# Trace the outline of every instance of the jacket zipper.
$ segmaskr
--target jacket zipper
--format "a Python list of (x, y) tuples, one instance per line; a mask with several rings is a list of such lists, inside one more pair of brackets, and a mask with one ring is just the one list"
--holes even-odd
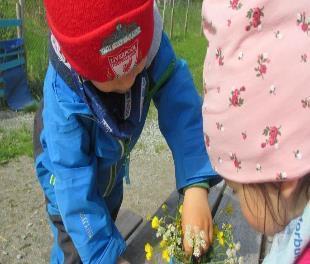
[[(120, 140), (118, 140), (119, 143), (121, 147), (121, 158), (125, 157), (124, 158), (124, 161), (122, 166), (125, 166), (125, 176), (126, 184), (130, 184), (129, 173), (129, 162), (130, 158), (129, 145), (130, 140), (124, 142)], [(110, 172), (109, 181), (106, 189), (104, 193), (104, 197), (109, 196), (111, 193), (115, 185), (117, 173), (117, 162), (116, 164), (111, 166), (110, 168)]]
[(110, 175), (108, 184), (103, 196), (105, 197), (110, 195), (114, 186), (116, 178), (116, 171), (117, 165), (115, 164), (110, 167)]
[(126, 184), (130, 184), (129, 169), (130, 157), (130, 153), (129, 146), (130, 140), (125, 140), (124, 145), (124, 159), (123, 166), (125, 166), (125, 178)]

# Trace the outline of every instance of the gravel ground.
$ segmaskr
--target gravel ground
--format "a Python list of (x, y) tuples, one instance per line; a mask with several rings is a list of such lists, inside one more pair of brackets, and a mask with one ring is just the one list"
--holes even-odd
[[(0, 167), (0, 264), (30, 263), (37, 264), (48, 263), (49, 255), (49, 251), (52, 241), (52, 237), (48, 225), (44, 209), (44, 202), (43, 195), (35, 177), (32, 158), (27, 157), (20, 157)], [(130, 169), (131, 179), (131, 185), (125, 187), (124, 201), (122, 207), (129, 208), (144, 217), (148, 214), (152, 214), (161, 203), (169, 196), (175, 185), (173, 163), (171, 154), (159, 131), (156, 120), (148, 120), (143, 133), (137, 145), (131, 156), (131, 165)], [(25, 125), (30, 128), (32, 127), (33, 118), (33, 114), (20, 114), (13, 112), (6, 112), (2, 111), (0, 114), (0, 127), (6, 129), (15, 129)]]

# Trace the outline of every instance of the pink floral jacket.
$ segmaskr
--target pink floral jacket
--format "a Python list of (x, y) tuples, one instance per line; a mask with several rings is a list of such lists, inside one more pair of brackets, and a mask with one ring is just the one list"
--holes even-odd
[(292, 179), (304, 176), (310, 172), (310, 0), (300, 0), (292, 2), (291, 0), (205, 0), (203, 4), (203, 20), (204, 32), (209, 42), (209, 46), (204, 67), (204, 88), (205, 92), (203, 109), (205, 140), (206, 146), (215, 170), (224, 177), (241, 183), (262, 182)]

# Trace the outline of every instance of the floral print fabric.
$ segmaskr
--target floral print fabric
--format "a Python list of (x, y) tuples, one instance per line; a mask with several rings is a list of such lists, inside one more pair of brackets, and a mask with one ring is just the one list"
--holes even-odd
[(204, 32), (209, 42), (209, 46), (204, 66), (204, 101), (203, 108), (205, 143), (214, 168), (220, 175), (231, 180), (244, 183), (275, 181), (282, 181), (304, 176), (310, 172), (310, 16), (310, 7), (309, 0), (295, 1), (293, 5), (290, 0), (273, 1), (261, 0), (250, 1), (240, 0), (204, 0), (202, 13)]

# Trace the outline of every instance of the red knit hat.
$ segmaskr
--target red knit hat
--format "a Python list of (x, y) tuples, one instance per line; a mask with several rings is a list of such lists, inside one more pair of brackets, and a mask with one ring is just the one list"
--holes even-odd
[(44, 0), (46, 11), (47, 20), (51, 30), (60, 47), (60, 51), (69, 63), (80, 75), (86, 79), (102, 82), (114, 79), (127, 73), (147, 55), (151, 45), (153, 36), (154, 26), (153, 8), (154, 0)]

